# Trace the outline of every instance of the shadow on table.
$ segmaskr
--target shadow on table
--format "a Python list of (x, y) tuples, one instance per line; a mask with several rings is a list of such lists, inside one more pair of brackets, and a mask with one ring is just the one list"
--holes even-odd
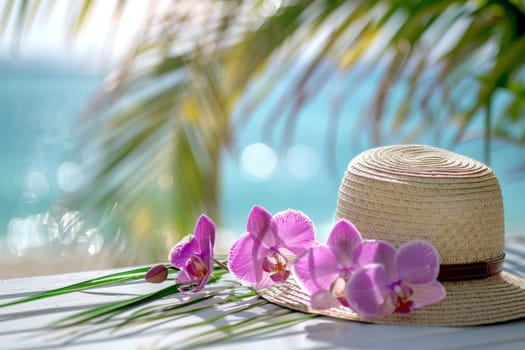
[(522, 331), (525, 327), (525, 320), (493, 325), (469, 327), (441, 327), (403, 326), (368, 324), (349, 321), (333, 320), (323, 320), (316, 324), (304, 328), (309, 340), (317, 344), (317, 349), (349, 348), (356, 349), (387, 349), (391, 350), (398, 349), (408, 350), (413, 349), (423, 349), (427, 350), (436, 349), (523, 349), (525, 345), (525, 336)]
[[(192, 300), (203, 295), (173, 295), (147, 304), (143, 306), (112, 314), (69, 327), (54, 329), (47, 326), (52, 323), (98, 306), (107, 305), (107, 301), (95, 303), (89, 302), (69, 306), (70, 301), (80, 296), (71, 295), (53, 299), (42, 300), (33, 307), (28, 304), (23, 304), (23, 309), (0, 315), (0, 341), (3, 349), (28, 349), (37, 350), (52, 349), (75, 346), (87, 346), (87, 348), (106, 348), (114, 345), (120, 348), (135, 348), (137, 344), (147, 343), (146, 348), (188, 348), (184, 344), (203, 345), (228, 339), (231, 335), (234, 326), (245, 327), (260, 322), (268, 324), (278, 318), (292, 313), (255, 296), (242, 297), (242, 291), (232, 295), (232, 290), (211, 287), (207, 289), (208, 297), (193, 304)], [(85, 300), (93, 301), (100, 297), (114, 297), (117, 293), (101, 291), (94, 293), (82, 293)], [(124, 291), (121, 296), (130, 295)]]
[[(264, 345), (264, 349), (288, 347), (310, 349), (404, 349), (479, 349), (488, 348), (523, 349), (525, 344), (525, 321), (520, 321), (481, 327), (423, 327), (368, 324), (321, 317), (312, 318), (289, 326), (264, 330), (239, 339), (232, 329), (234, 325), (240, 325), (242, 331), (250, 330), (250, 325), (260, 325), (264, 326), (281, 317), (302, 317), (307, 315), (295, 312), (270, 304), (258, 298), (247, 299), (216, 307), (204, 309), (205, 305), (200, 305), (203, 309), (148, 321), (144, 323), (138, 322), (115, 330), (115, 326), (125, 319), (125, 315), (117, 317), (108, 322), (94, 322), (75, 327), (51, 331), (44, 326), (23, 328), (16, 331), (1, 331), (0, 336), (10, 335), (12, 339), (17, 338), (21, 341), (11, 347), (9, 343), (2, 341), (2, 348), (9, 349), (46, 350), (66, 347), (95, 348), (127, 348), (184, 349), (198, 345), (206, 345), (226, 349), (250, 347), (254, 344)], [(17, 321), (22, 322), (36, 316), (28, 312), (19, 315)], [(168, 307), (173, 298), (166, 298), (158, 307)], [(208, 305), (214, 304), (220, 296), (216, 296), (207, 300)], [(48, 316), (56, 314), (57, 310), (51, 307), (47, 310)], [(64, 308), (58, 312), (77, 311), (76, 308)], [(46, 311), (40, 310), (38, 316), (44, 315)]]

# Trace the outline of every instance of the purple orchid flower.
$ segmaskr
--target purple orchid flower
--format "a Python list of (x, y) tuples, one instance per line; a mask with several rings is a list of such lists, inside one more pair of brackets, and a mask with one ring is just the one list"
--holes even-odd
[(213, 255), (213, 251), (215, 240), (215, 226), (212, 220), (205, 215), (201, 215), (196, 224), (193, 234), (174, 246), (169, 254), (169, 259), (172, 265), (180, 270), (175, 277), (176, 281), (182, 286), (178, 290), (182, 292), (192, 293), (201, 291), (209, 279), (213, 270), (214, 259)]
[(232, 246), (229, 254), (228, 265), (230, 272), (237, 278), (250, 284), (256, 289), (266, 288), (272, 285), (284, 282), (290, 276), (291, 260), (304, 251), (312, 246), (315, 241), (314, 227), (310, 219), (301, 212), (289, 209), (273, 216), (261, 206), (254, 206), (249, 215), (247, 223), (247, 232), (240, 237)]
[(404, 244), (396, 251), (395, 247), (388, 243), (380, 241), (365, 241), (358, 246), (354, 252), (356, 261), (363, 267), (354, 273), (347, 284), (346, 295), (352, 309), (366, 318), (373, 318), (385, 316), (392, 313), (409, 314), (416, 308), (420, 308), (437, 302), (445, 297), (445, 289), (437, 279), (439, 271), (439, 263), (438, 252), (429, 242), (416, 240)]
[(314, 309), (325, 309), (342, 305), (349, 306), (346, 300), (345, 291), (346, 284), (350, 276), (357, 267), (353, 258), (353, 252), (355, 247), (362, 241), (362, 237), (356, 227), (350, 222), (344, 219), (337, 222), (334, 226), (327, 240), (327, 244), (313, 247), (297, 258), (294, 264), (294, 272), (299, 282), (311, 295), (311, 304)]

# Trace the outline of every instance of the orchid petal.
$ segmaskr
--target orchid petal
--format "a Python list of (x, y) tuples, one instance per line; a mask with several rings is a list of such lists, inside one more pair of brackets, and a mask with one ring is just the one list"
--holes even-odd
[(340, 306), (341, 304), (338, 299), (333, 296), (329, 291), (319, 291), (313, 294), (310, 299), (312, 309), (323, 310)]
[(389, 281), (393, 281), (397, 280), (397, 271), (395, 263), (396, 250), (394, 246), (387, 242), (376, 240), (365, 240), (357, 245), (353, 254), (353, 262), (356, 268), (360, 266), (364, 266), (370, 264), (381, 264), (384, 266), (387, 278)]
[(308, 291), (312, 294), (322, 291), (329, 290), (331, 285), (338, 276), (339, 272), (338, 261), (331, 249), (325, 246), (316, 246), (318, 247), (311, 248), (305, 253), (301, 254), (296, 260), (293, 266), (294, 272), (300, 284)]
[(209, 242), (211, 242), (211, 247), (213, 248), (215, 241), (215, 225), (212, 220), (205, 215), (201, 215), (197, 221), (194, 230), (194, 238), (199, 244), (200, 250), (207, 250), (209, 246)]
[(179, 281), (179, 283), (184, 284), (184, 282), (191, 284), (196, 284), (192, 288), (188, 288), (188, 286), (181, 286), (180, 290), (186, 293), (195, 293), (201, 291), (205, 286), (211, 274), (211, 270), (206, 267), (206, 272), (204, 276), (200, 276), (204, 262), (199, 258), (193, 255), (192, 258), (188, 260), (184, 269), (180, 272), (184, 272), (184, 275), (181, 274)]
[(283, 270), (285, 271), (276, 272), (269, 275), (270, 278), (274, 283), (279, 284), (280, 284), (286, 281), (290, 275), (290, 271), (288, 270)]
[(335, 224), (327, 240), (327, 245), (332, 249), (336, 256), (339, 263), (342, 267), (350, 267), (352, 264), (352, 257), (354, 248), (362, 241), (362, 237), (356, 227), (350, 222), (344, 219), (342, 219)]
[(187, 274), (187, 272), (183, 270), (180, 270), (175, 277), (176, 282), (182, 286), (179, 287), (179, 291), (184, 292), (188, 291), (187, 290), (184, 285), (188, 285), (192, 283), (190, 282), (193, 282), (193, 278)]
[(396, 253), (396, 265), (398, 269), (399, 279), (410, 283), (419, 284), (431, 283), (437, 279), (439, 272), (439, 259), (437, 250), (432, 245), (425, 241), (412, 241), (401, 246)]
[(207, 274), (201, 279), (200, 278), (198, 285), (190, 292), (194, 292), (195, 293), (201, 291), (206, 285), (211, 275), (211, 272), (214, 270), (208, 270)]
[(198, 242), (190, 235), (185, 237), (182, 241), (175, 245), (171, 250), (169, 254), (169, 259), (172, 265), (173, 266), (179, 268), (183, 268), (188, 260), (191, 256), (200, 252), (200, 247)]
[(256, 205), (251, 210), (248, 217), (247, 224), (247, 232), (253, 235), (263, 242), (268, 246), (273, 246), (275, 243), (275, 239), (270, 227), (270, 223), (272, 216), (266, 209), (260, 206)]
[(213, 233), (213, 239), (207, 240), (207, 249), (203, 249), (200, 258), (204, 265), (206, 265), (206, 274), (200, 279), (199, 283), (193, 292), (197, 292), (202, 290), (205, 286), (210, 278), (213, 271), (214, 259), (214, 255), (213, 251), (214, 245), (215, 227)]
[(194, 231), (194, 234), (186, 236), (183, 240), (174, 246), (169, 253), (169, 260), (174, 267), (181, 268), (185, 265), (192, 255), (198, 255), (202, 254), (209, 255), (213, 255), (213, 248), (215, 240), (215, 224), (207, 216), (201, 215), (197, 221)]
[(412, 284), (409, 286), (413, 289), (413, 294), (411, 298), (413, 300), (415, 308), (419, 308), (436, 303), (441, 300), (446, 296), (446, 291), (440, 282), (436, 281), (429, 284)]
[(289, 209), (285, 211), (277, 213), (271, 220), (271, 228), (274, 235), (278, 242), (276, 243), (284, 247), (296, 256), (313, 245), (315, 241), (314, 227), (312, 221), (305, 215), (302, 212)]
[(260, 290), (271, 287), (272, 286), (277, 284), (279, 283), (277, 283), (271, 279), (270, 274), (266, 273), (264, 273), (261, 280), (254, 284), (252, 284), (252, 287), (256, 290)]
[[(190, 259), (185, 263), (184, 269), (188, 274), (189, 276), (193, 276), (197, 278), (202, 278), (209, 270), (207, 266), (206, 265), (205, 261), (199, 257), (195, 255), (192, 255)], [(203, 274), (204, 270), (206, 273)]]
[(387, 272), (382, 264), (370, 264), (352, 274), (347, 284), (346, 292), (346, 296), (350, 306), (354, 310), (358, 313), (367, 318), (371, 318), (383, 316), (382, 308), (385, 301), (385, 295), (388, 282)]
[(215, 259), (213, 250), (214, 248), (213, 244), (210, 240), (208, 243), (208, 248), (210, 253), (207, 255), (203, 255), (204, 261), (206, 261), (208, 265), (208, 274), (206, 278), (206, 283), (209, 278), (210, 277), (214, 267)]
[(240, 280), (251, 284), (254, 288), (258, 289), (267, 287), (272, 284), (267, 273), (263, 271), (263, 264), (270, 249), (261, 241), (256, 238), (248, 232), (240, 237), (232, 246), (229, 253), (228, 263), (228, 267), (233, 276)]

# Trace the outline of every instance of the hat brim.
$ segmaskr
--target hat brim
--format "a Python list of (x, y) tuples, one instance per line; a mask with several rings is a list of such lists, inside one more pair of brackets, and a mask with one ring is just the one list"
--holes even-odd
[(482, 279), (456, 282), (443, 282), (447, 293), (445, 298), (438, 303), (415, 310), (410, 315), (401, 315), (395, 314), (376, 319), (365, 319), (349, 309), (344, 307), (316, 310), (310, 306), (310, 296), (291, 278), (283, 284), (259, 291), (259, 295), (270, 302), (291, 309), (308, 313), (313, 313), (337, 318), (371, 323), (439, 326), (469, 326), (496, 323), (525, 318), (525, 280), (509, 272), (502, 272), (497, 275)]

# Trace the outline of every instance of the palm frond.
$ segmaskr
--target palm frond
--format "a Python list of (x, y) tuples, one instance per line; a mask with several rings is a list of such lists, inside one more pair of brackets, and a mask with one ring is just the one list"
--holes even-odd
[[(324, 89), (330, 89), (332, 112), (327, 143), (337, 144), (338, 128), (344, 118), (345, 102), (374, 75), (379, 80), (369, 101), (360, 101), (361, 106), (367, 106), (360, 123), (377, 143), (386, 137), (417, 141), (422, 132), (457, 143), (470, 132), (477, 119), (483, 118), (485, 154), (488, 161), (491, 137), (496, 136), (518, 145), (523, 144), (524, 132), (515, 130), (523, 118), (523, 56), (525, 52), (525, 11), (522, 2), (507, 0), (467, 1), (380, 0), (346, 2), (342, 1), (289, 1), (272, 7), (270, 2), (208, 0), (190, 6), (191, 1), (151, 7), (144, 15), (139, 37), (119, 66), (108, 78), (98, 97), (93, 101), (84, 118), (85, 134), (81, 147), (88, 156), (84, 161), (91, 174), (89, 184), (71, 202), (96, 219), (111, 207), (112, 217), (105, 226), (106, 237), (122, 231), (134, 236), (141, 246), (140, 251), (128, 252), (130, 263), (161, 255), (164, 248), (191, 230), (192, 219), (204, 211), (218, 220), (220, 212), (218, 206), (221, 156), (235, 139), (233, 122), (246, 121), (262, 106), (274, 105), (265, 123), (266, 137), (278, 135), (277, 121), (282, 121), (282, 140), (292, 140), (301, 110)], [(7, 2), (2, 11), (2, 29), (13, 15), (21, 29), (45, 5), (39, 1)], [(73, 35), (81, 31), (98, 1), (86, 1), (75, 4), (70, 27)], [(331, 84), (338, 79), (347, 79), (347, 71), (359, 71), (351, 86), (334, 92)], [(503, 92), (509, 96), (508, 107), (499, 113), (493, 112), (495, 96)], [(116, 25), (127, 1), (118, 1), (112, 20)], [(285, 93), (276, 97), (274, 90), (277, 84), (285, 86)], [(442, 131), (444, 127), (454, 130), (453, 136)], [(263, 75), (272, 79), (260, 80)]]
[(146, 273), (149, 269), (149, 267), (142, 267), (134, 269), (107, 275), (84, 281), (63, 287), (47, 291), (6, 303), (0, 304), (0, 308), (34, 301), (37, 300), (56, 296), (71, 293), (90, 289), (113, 284), (121, 283), (134, 280), (144, 279)]
[[(90, 308), (58, 320), (46, 326), (48, 330), (67, 331), (57, 336), (64, 345), (82, 341), (83, 337), (110, 330), (121, 337), (147, 329), (154, 329), (158, 326), (170, 327), (170, 334), (176, 335), (180, 332), (193, 330), (194, 334), (190, 337), (177, 339), (176, 344), (164, 344), (158, 348), (200, 347), (269, 332), (315, 317), (315, 314), (304, 314), (276, 306), (259, 297), (253, 289), (243, 286), (237, 281), (230, 278), (222, 263), (214, 265), (214, 271), (205, 290), (200, 293), (181, 295), (178, 284), (170, 280), (166, 286), (148, 293)], [(88, 292), (97, 288), (117, 285), (124, 286), (131, 281), (142, 280), (150, 267), (142, 267), (106, 275), (5, 303), (0, 304), (0, 308), (76, 292)], [(177, 319), (191, 316), (198, 318), (179, 326)], [(206, 326), (213, 326), (211, 332)]]

